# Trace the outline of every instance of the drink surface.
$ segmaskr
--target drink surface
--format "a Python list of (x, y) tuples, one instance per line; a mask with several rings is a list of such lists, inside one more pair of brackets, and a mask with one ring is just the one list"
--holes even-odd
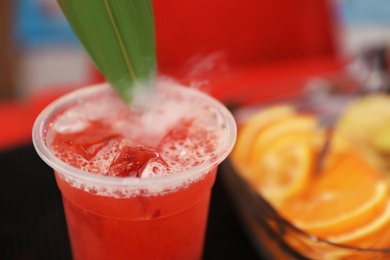
[[(219, 163), (218, 158), (224, 145), (228, 130), (221, 115), (217, 110), (199, 98), (186, 96), (162, 86), (159, 91), (150, 96), (142, 111), (133, 111), (119, 99), (115, 93), (111, 92), (107, 95), (98, 95), (81, 102), (73, 104), (57, 116), (47, 135), (47, 144), (54, 155), (67, 164), (87, 172), (110, 177), (150, 179), (172, 175), (184, 175), (190, 170), (206, 164), (215, 165)], [(185, 181), (182, 177), (181, 182), (167, 188), (171, 190), (201, 178), (201, 176), (192, 174)], [(160, 192), (166, 188), (155, 186), (151, 192)], [(127, 189), (127, 195), (131, 195)]]

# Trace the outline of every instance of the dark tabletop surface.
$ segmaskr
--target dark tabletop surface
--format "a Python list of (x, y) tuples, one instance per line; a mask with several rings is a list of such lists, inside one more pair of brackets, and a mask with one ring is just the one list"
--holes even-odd
[[(71, 256), (60, 193), (56, 185), (52, 169), (43, 162), (36, 153), (32, 145), (27, 145), (0, 152), (0, 169), (1, 175), (0, 202), (1, 206), (0, 221), (0, 259), (7, 260), (43, 260), (47, 259), (64, 260), (71, 259)], [(222, 184), (218, 177), (213, 189), (203, 260), (224, 259), (261, 259), (250, 243), (243, 230)]]

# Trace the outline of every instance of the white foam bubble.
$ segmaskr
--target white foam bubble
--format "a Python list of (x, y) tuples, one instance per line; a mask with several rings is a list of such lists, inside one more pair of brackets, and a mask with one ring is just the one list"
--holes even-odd
[(171, 172), (171, 168), (168, 166), (163, 164), (157, 160), (153, 159), (151, 159), (147, 164), (143, 171), (141, 175), (141, 178), (147, 178), (158, 177), (166, 175), (169, 175)]
[(142, 112), (138, 111), (134, 114), (130, 114), (122, 117), (120, 121), (116, 117), (112, 123), (118, 132), (127, 137), (128, 139), (137, 140), (143, 145), (155, 147), (166, 134), (171, 129), (183, 118), (192, 118), (198, 114), (203, 116), (202, 105), (201, 103), (194, 105), (194, 101), (186, 97), (168, 92), (158, 92), (150, 97), (148, 106), (145, 106)]
[(113, 95), (106, 95), (106, 96), (93, 100), (93, 102), (81, 102), (75, 106), (70, 108), (61, 115), (57, 120), (55, 126), (56, 131), (60, 133), (64, 133), (81, 132), (88, 125), (87, 122), (101, 119), (106, 118), (113, 118), (117, 115), (123, 114), (128, 108), (119, 100), (117, 96)]
[(80, 132), (86, 128), (87, 124), (88, 123), (84, 120), (83, 120), (80, 114), (72, 109), (72, 110), (68, 111), (57, 119), (55, 126), (55, 130), (60, 133), (69, 133)]

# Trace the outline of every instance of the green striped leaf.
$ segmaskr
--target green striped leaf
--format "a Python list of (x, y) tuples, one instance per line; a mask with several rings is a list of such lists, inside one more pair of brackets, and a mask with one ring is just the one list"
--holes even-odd
[(144, 87), (152, 86), (156, 71), (156, 58), (154, 16), (153, 11), (152, 0), (57, 0), (62, 10), (76, 35), (86, 50), (98, 69), (106, 78), (126, 103), (130, 103), (136, 89), (141, 86)]

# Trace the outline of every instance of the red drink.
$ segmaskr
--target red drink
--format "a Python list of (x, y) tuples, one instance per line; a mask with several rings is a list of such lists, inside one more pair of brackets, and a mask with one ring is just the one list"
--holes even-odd
[(62, 193), (72, 250), (74, 259), (201, 259), (211, 188), (215, 179), (216, 167), (229, 153), (235, 141), (235, 123), (229, 112), (218, 102), (196, 91), (179, 87), (167, 86), (160, 86), (150, 101), (158, 105), (150, 106), (142, 113), (130, 111), (106, 85), (79, 91), (61, 99), (47, 108), (37, 120), (33, 133), (36, 150), (46, 162), (55, 169), (57, 183)]

